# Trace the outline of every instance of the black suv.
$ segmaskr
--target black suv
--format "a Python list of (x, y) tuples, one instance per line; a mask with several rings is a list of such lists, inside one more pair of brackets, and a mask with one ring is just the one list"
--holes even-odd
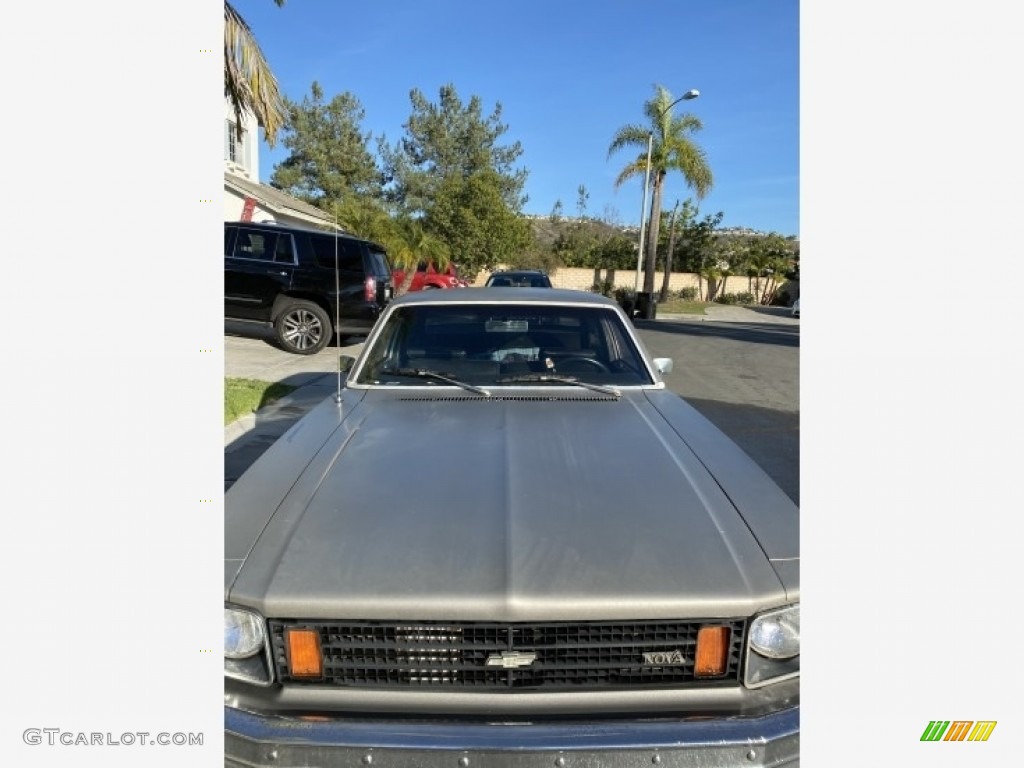
[[(334, 331), (339, 339), (346, 335), (366, 335), (393, 294), (392, 272), (383, 247), (351, 236), (270, 223), (225, 222), (225, 318), (271, 324), (282, 347), (289, 352), (306, 355), (318, 352), (330, 342), (336, 316), (339, 321)], [(339, 303), (336, 315), (336, 260)]]

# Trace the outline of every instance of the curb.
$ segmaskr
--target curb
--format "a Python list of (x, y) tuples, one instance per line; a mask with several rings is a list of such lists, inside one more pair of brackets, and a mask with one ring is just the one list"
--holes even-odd
[[(246, 414), (225, 426), (225, 446), (229, 446), (256, 431), (262, 423), (273, 422), (273, 415), (277, 412), (286, 412), (290, 409), (297, 409), (308, 410), (308, 403), (312, 400), (318, 402), (322, 399), (323, 381), (325, 377), (332, 377), (332, 389), (334, 374), (326, 372), (310, 381), (295, 388), (292, 392), (252, 413)], [(317, 395), (313, 395), (314, 390), (318, 391)]]
[(765, 325), (782, 325), (786, 326), (799, 325), (799, 318), (792, 317), (787, 314), (777, 313), (765, 314), (739, 308), (728, 307), (721, 310), (713, 310), (705, 315), (681, 314), (668, 314), (658, 315), (654, 320), (655, 322), (662, 319), (674, 321), (704, 322), (745, 323)]
[[(256, 428), (256, 412), (243, 416), (230, 423), (225, 426), (225, 446), (229, 445)], [(267, 406), (259, 411), (265, 410), (272, 406)]]

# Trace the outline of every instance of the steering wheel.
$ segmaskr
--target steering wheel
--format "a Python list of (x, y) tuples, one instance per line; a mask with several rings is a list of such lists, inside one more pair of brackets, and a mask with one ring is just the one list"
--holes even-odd
[(580, 356), (572, 356), (561, 359), (556, 367), (566, 364), (574, 362), (584, 363), (592, 366), (602, 373), (609, 373), (611, 372), (607, 366), (598, 360), (593, 358)]

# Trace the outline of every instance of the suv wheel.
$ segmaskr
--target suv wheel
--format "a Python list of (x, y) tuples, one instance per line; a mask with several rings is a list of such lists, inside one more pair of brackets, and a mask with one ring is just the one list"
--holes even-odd
[(277, 339), (285, 350), (292, 353), (306, 355), (315, 354), (324, 348), (331, 339), (330, 321), (326, 312), (318, 305), (312, 302), (303, 300), (290, 300), (282, 308), (274, 324)]

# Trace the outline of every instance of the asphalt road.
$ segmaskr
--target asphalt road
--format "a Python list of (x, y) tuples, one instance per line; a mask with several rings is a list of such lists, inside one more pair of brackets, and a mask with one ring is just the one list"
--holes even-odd
[[(636, 322), (637, 331), (653, 357), (673, 357), (674, 371), (665, 376), (666, 385), (691, 403), (741, 447), (774, 479), (783, 491), (799, 505), (799, 321), (791, 319), (785, 309), (771, 308), (748, 309), (717, 307), (715, 313), (705, 318), (660, 319)], [(336, 370), (338, 352), (356, 356), (364, 339), (350, 336), (341, 347), (329, 347), (316, 355), (302, 356), (285, 353), (273, 344), (273, 334), (237, 324), (225, 324), (225, 375), (301, 385)], [(253, 461), (266, 446), (254, 445), (248, 449)], [(300, 413), (288, 413), (290, 420), (299, 417)]]
[(637, 321), (638, 334), (654, 357), (671, 357), (674, 363), (673, 372), (664, 376), (668, 387), (682, 396), (724, 432), (756, 461), (795, 502), (799, 505), (799, 324), (678, 320)]

